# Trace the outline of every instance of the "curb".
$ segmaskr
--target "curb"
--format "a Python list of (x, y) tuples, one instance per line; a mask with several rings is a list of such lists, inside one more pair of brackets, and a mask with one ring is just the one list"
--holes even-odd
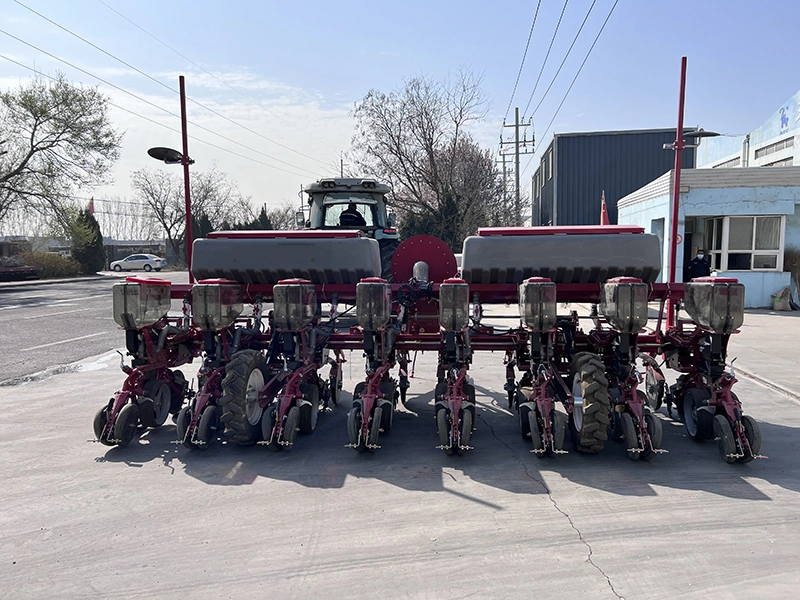
[(736, 374), (740, 374), (744, 377), (767, 387), (785, 395), (798, 402), (800, 402), (800, 395), (785, 388), (769, 380), (754, 374), (738, 366), (735, 368)]
[(91, 276), (72, 278), (50, 279), (36, 280), (37, 279), (12, 282), (0, 282), (0, 290), (21, 287), (36, 285), (49, 285), (54, 284), (87, 281), (106, 279), (109, 276), (98, 275), (94, 276)]

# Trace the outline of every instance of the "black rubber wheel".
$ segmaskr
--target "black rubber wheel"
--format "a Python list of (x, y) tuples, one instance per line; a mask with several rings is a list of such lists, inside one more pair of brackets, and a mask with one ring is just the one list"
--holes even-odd
[(121, 447), (127, 446), (134, 438), (139, 421), (139, 409), (137, 405), (129, 403), (124, 406), (120, 411), (117, 417), (114, 427), (114, 437), (117, 441), (117, 445)]
[(194, 443), (189, 439), (187, 439), (187, 434), (192, 418), (192, 409), (189, 405), (181, 409), (178, 414), (176, 420), (177, 439), (185, 447), (189, 449), (195, 449), (196, 447)]
[(218, 436), (219, 424), (219, 414), (218, 407), (213, 405), (209, 405), (204, 408), (197, 428), (196, 439), (198, 449), (205, 450), (215, 442)]
[(641, 453), (635, 450), (639, 449), (639, 440), (635, 426), (632, 417), (629, 413), (620, 413), (620, 419), (623, 435), (624, 442), (626, 445), (626, 449), (629, 459), (634, 460), (639, 460)]
[(348, 437), (352, 446), (360, 453), (366, 451), (366, 440), (363, 439), (359, 440), (359, 437), (361, 425), (361, 410), (360, 406), (355, 406), (348, 412), (347, 419), (347, 423)]
[(151, 428), (156, 428), (162, 426), (166, 421), (169, 415), (172, 401), (172, 395), (169, 386), (161, 380), (152, 379), (145, 382), (143, 389), (143, 397), (139, 398), (140, 418), (141, 423), (144, 427)]
[(261, 418), (263, 414), (263, 408), (259, 406), (258, 394), (267, 380), (267, 368), (263, 357), (260, 352), (253, 350), (243, 350), (234, 354), (226, 368), (226, 375), (222, 383), (222, 396), (220, 400), (222, 411), (221, 419), (233, 440), (240, 445), (251, 445), (259, 441), (261, 434)]
[(539, 426), (539, 418), (536, 410), (530, 410), (527, 415), (529, 426), (529, 430), (532, 443), (535, 454), (540, 458), (545, 455), (545, 449), (541, 434), (541, 430)]
[(180, 391), (176, 392), (170, 388), (171, 398), (170, 413), (176, 415), (182, 408), (185, 397), (186, 390), (189, 384), (181, 370), (172, 370), (173, 378), (173, 383), (178, 387)]
[(145, 264), (143, 268), (145, 272), (149, 272), (152, 271), (152, 266), (148, 264)]
[(282, 437), (283, 447), (288, 450), (290, 450), (296, 439), (298, 427), (300, 419), (300, 411), (298, 406), (292, 406), (287, 413), (283, 429)]
[(466, 450), (470, 442), (473, 429), (473, 418), (472, 411), (464, 408), (461, 412), (460, 435), (460, 446), (459, 450)]
[(684, 395), (681, 413), (687, 434), (691, 439), (699, 442), (714, 438), (713, 424), (714, 410), (707, 405), (710, 398), (710, 393), (707, 389), (697, 388), (689, 388)]
[(508, 408), (511, 409), (514, 404), (516, 397), (517, 393), (517, 389), (516, 382), (512, 379), (508, 379), (506, 385), (507, 396), (508, 404)]
[(531, 428), (529, 420), (529, 414), (536, 411), (533, 408), (532, 403), (528, 403), (527, 400), (525, 402), (518, 405), (518, 414), (521, 437), (526, 440), (531, 437)]
[(316, 428), (319, 416), (320, 402), (319, 387), (313, 383), (309, 383), (301, 386), (304, 401), (310, 402), (310, 405), (303, 403), (299, 408), (299, 428), (301, 433), (306, 434), (311, 434)]
[(121, 266), (119, 265), (115, 265), (113, 269), (116, 272), (121, 272), (122, 270)]
[(721, 458), (727, 463), (732, 463), (737, 460), (736, 453), (736, 446), (733, 432), (727, 417), (723, 415), (716, 415), (713, 420), (713, 429), (716, 442)]
[(383, 409), (380, 407), (375, 407), (374, 409), (372, 421), (369, 430), (369, 439), (368, 444), (371, 450), (374, 450), (378, 443), (379, 435), (381, 424)]
[(439, 437), (440, 444), (447, 455), (453, 455), (453, 448), (450, 441), (450, 425), (446, 409), (440, 408), (436, 414), (436, 420), (437, 430)]
[(572, 360), (568, 381), (568, 385), (574, 397), (573, 412), (570, 419), (572, 436), (576, 448), (579, 452), (594, 453), (601, 451), (607, 438), (610, 401), (608, 391), (608, 384), (603, 363), (598, 356), (592, 353), (584, 352), (575, 354)]
[(389, 282), (393, 282), (393, 280), (391, 268), (393, 256), (399, 245), (399, 240), (395, 239), (383, 239), (379, 241), (380, 249), (382, 273), (382, 278)]
[(330, 402), (335, 407), (338, 403), (342, 386), (342, 371), (340, 364), (336, 370), (336, 375), (331, 374), (329, 377), (329, 392)]
[(353, 396), (354, 401), (360, 398), (366, 386), (366, 382), (359, 382), (355, 387), (354, 389)]
[(405, 407), (407, 398), (407, 390), (409, 386), (408, 376), (401, 374), (399, 380), (399, 389), (400, 401)]
[(566, 414), (553, 409), (551, 418), (554, 450), (560, 451), (563, 450), (566, 435), (567, 423), (568, 419)]
[(380, 390), (391, 403), (392, 404), (382, 404), (381, 407), (382, 411), (381, 415), (381, 428), (383, 432), (388, 434), (392, 430), (396, 390), (396, 387), (394, 381), (385, 381), (380, 384)]
[(96, 414), (93, 421), (93, 428), (96, 439), (102, 444), (108, 446), (114, 446), (115, 444), (109, 441), (103, 436), (103, 432), (107, 423), (108, 406), (106, 405), (101, 408)]
[(661, 420), (653, 413), (647, 413), (644, 417), (647, 430), (653, 448), (648, 447), (644, 449), (640, 456), (641, 460), (652, 460), (657, 454), (652, 450), (657, 450), (661, 448), (663, 437), (663, 430)]
[(743, 463), (749, 463), (760, 453), (762, 442), (762, 436), (760, 427), (756, 421), (750, 415), (743, 415), (741, 418), (747, 440), (749, 444), (751, 452), (747, 455), (737, 459), (737, 462)]

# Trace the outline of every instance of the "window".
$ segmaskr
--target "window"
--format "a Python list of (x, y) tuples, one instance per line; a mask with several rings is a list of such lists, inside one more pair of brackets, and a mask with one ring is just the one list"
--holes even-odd
[(551, 150), (548, 154), (548, 159), (547, 157), (548, 165), (547, 171), (548, 173), (548, 181), (553, 175), (553, 153)]
[(755, 158), (757, 159), (787, 148), (790, 148), (794, 146), (794, 137), (790, 137), (756, 150), (755, 153)]
[(711, 168), (728, 168), (739, 167), (741, 162), (741, 157), (737, 157), (714, 166)]
[(769, 163), (762, 165), (766, 167), (776, 167), (793, 166), (793, 157), (789, 157), (784, 159)]
[(784, 216), (738, 216), (706, 218), (705, 223), (705, 245), (709, 256), (711, 268), (722, 271), (783, 270), (783, 246)]

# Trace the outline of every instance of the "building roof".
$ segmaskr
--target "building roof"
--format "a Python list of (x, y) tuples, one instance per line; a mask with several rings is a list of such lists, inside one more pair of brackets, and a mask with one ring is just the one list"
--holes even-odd
[[(800, 186), (800, 166), (796, 167), (753, 167), (729, 169), (681, 169), (681, 192), (686, 192), (693, 188), (733, 188), (756, 187), (779, 187)], [(670, 170), (662, 176), (643, 187), (620, 199), (617, 203), (618, 208), (627, 206), (662, 196), (671, 193), (674, 170)]]

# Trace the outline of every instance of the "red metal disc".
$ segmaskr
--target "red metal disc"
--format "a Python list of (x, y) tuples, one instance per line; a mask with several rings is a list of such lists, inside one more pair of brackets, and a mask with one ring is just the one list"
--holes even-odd
[(437, 237), (429, 235), (416, 235), (402, 242), (394, 253), (391, 267), (393, 279), (395, 283), (408, 281), (412, 277), (414, 264), (419, 261), (427, 262), (429, 269), (429, 281), (440, 283), (446, 279), (455, 276), (458, 269), (455, 255), (448, 245)]

